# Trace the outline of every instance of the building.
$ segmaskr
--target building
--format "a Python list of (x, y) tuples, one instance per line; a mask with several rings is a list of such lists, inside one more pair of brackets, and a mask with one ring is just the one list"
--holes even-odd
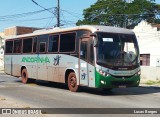
[(35, 30), (39, 30), (40, 28), (27, 27), (19, 26), (13, 26), (15, 27), (10, 27), (5, 29), (4, 31), (5, 37), (8, 37), (18, 35), (26, 34), (34, 32)]
[[(13, 27), (7, 28), (3, 31), (5, 32), (0, 32), (0, 49), (3, 48), (4, 50), (4, 44), (5, 38), (6, 38), (18, 35), (31, 33), (35, 31), (35, 30), (39, 30), (40, 28), (27, 27), (19, 26), (15, 26)], [(0, 53), (1, 55), (1, 50)]]
[(159, 25), (155, 25), (153, 26), (145, 21), (143, 21), (139, 23), (133, 30), (135, 33), (138, 40), (140, 52), (141, 71), (141, 82), (144, 82), (148, 80), (154, 80), (152, 81), (160, 80), (160, 34)]
[(155, 66), (160, 67), (160, 32), (159, 27), (156, 27), (156, 25), (153, 26), (145, 21), (143, 21), (139, 23), (138, 26), (136, 26), (133, 30), (135, 33), (138, 40), (139, 45), (140, 49), (141, 59), (141, 65), (146, 66)]
[(3, 63), (4, 60), (4, 56), (3, 58), (4, 54), (4, 42), (5, 34), (2, 32), (0, 32), (0, 70), (2, 70), (4, 65), (4, 61)]
[(0, 32), (0, 68), (4, 66), (4, 61), (3, 63), (4, 59), (3, 61), (4, 51), (4, 44), (5, 38), (6, 38), (18, 35), (31, 33), (35, 31), (35, 30), (39, 30), (40, 28), (27, 27), (19, 26), (15, 26), (13, 27), (7, 28), (3, 31), (5, 32)]
[(5, 36), (4, 32), (0, 32), (0, 49), (4, 44), (4, 40)]

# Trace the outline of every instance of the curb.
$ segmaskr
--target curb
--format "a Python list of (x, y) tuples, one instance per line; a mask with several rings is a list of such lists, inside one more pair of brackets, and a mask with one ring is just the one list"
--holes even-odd
[(152, 85), (140, 84), (139, 87), (146, 88), (147, 88), (160, 89), (160, 86), (158, 85)]

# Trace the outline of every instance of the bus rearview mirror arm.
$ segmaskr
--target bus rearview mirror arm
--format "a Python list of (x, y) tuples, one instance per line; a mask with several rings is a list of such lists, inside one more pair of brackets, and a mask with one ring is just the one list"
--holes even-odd
[(92, 33), (89, 35), (93, 38), (94, 46), (95, 47), (99, 46), (98, 45), (98, 41), (97, 34), (96, 33)]

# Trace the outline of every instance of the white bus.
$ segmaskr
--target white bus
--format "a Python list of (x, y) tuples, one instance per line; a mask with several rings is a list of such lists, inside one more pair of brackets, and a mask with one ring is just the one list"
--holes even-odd
[(36, 31), (30, 34), (21, 35), (6, 39), (5, 44), (5, 56), (4, 60), (5, 68), (5, 73), (9, 74), (13, 76), (22, 77), (22, 82), (27, 83), (36, 80), (42, 80), (63, 83), (67, 83), (69, 90), (75, 92), (79, 90), (79, 86), (85, 86), (97, 88), (101, 88), (105, 90), (109, 90), (113, 88), (130, 87), (135, 87), (139, 86), (140, 78), (140, 68), (139, 49), (137, 41), (135, 35), (132, 31), (125, 29), (113, 27), (105, 26), (89, 26), (79, 26), (71, 28), (63, 28), (65, 29), (58, 28), (47, 30), (42, 30)]

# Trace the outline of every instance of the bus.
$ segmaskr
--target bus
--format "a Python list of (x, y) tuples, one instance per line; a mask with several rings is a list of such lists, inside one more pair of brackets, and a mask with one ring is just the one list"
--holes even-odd
[(82, 25), (84, 26), (77, 26), (69, 28), (55, 28), (47, 30), (38, 30), (33, 32), (33, 33), (15, 36), (6, 39), (5, 43), (5, 47), (4, 66), (5, 73), (17, 77), (21, 77), (23, 84), (37, 80), (41, 80), (67, 84), (69, 91), (75, 92), (79, 90), (80, 86), (85, 86), (95, 88), (99, 88), (107, 91), (116, 88), (136, 87), (139, 86), (140, 80), (140, 63), (139, 48), (137, 40), (135, 34), (131, 30), (121, 28), (106, 26)]

